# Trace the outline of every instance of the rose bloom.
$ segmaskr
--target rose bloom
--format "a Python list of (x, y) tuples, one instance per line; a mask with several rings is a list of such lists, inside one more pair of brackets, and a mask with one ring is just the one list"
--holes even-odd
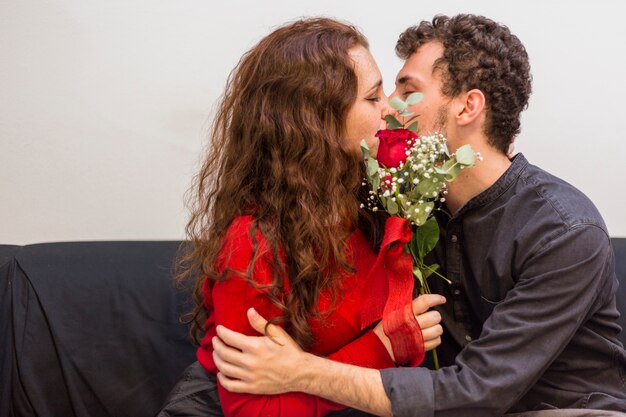
[(413, 132), (406, 129), (386, 129), (384, 130), (380, 130), (374, 135), (380, 139), (377, 155), (378, 162), (387, 168), (396, 168), (405, 162), (407, 158), (406, 151), (410, 146), (408, 142), (416, 139), (419, 137)]

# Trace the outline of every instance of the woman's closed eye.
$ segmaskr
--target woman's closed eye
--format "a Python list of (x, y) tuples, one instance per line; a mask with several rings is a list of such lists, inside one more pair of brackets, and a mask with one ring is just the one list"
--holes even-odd
[(371, 97), (366, 99), (368, 101), (369, 101), (377, 103), (381, 101), (382, 98), (380, 97)]

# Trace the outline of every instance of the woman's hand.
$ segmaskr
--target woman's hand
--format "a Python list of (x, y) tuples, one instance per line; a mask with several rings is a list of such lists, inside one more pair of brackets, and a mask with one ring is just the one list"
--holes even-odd
[[(444, 330), (440, 324), (441, 316), (438, 311), (427, 311), (432, 307), (445, 303), (446, 299), (443, 296), (435, 294), (425, 294), (415, 298), (412, 302), (413, 312), (421, 329), (426, 351), (432, 350), (441, 344), (441, 336)], [(395, 363), (395, 360), (390, 340), (385, 334), (383, 330), (382, 320), (373, 330), (375, 334), (379, 337)]]

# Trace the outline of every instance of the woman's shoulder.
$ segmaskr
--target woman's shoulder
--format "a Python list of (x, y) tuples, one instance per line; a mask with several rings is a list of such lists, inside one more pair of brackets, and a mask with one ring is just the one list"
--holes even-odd
[(228, 267), (240, 270), (245, 270), (253, 257), (258, 258), (262, 258), (270, 253), (270, 248), (266, 239), (261, 233), (256, 223), (255, 217), (251, 215), (243, 215), (233, 218), (223, 237), (222, 244), (222, 248), (218, 257), (218, 269), (222, 269)]
[(254, 246), (253, 239), (253, 235), (255, 238), (254, 240), (264, 240), (255, 224), (255, 218), (251, 215), (241, 215), (233, 218), (233, 219), (223, 235), (222, 242), (222, 253), (227, 252), (246, 250), (250, 249)]

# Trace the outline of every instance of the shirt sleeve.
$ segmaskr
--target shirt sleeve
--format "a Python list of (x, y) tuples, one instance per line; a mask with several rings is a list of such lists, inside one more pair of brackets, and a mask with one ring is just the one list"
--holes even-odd
[[(281, 316), (283, 312), (271, 303), (266, 286), (272, 283), (272, 273), (270, 265), (262, 259), (257, 259), (253, 272), (253, 279), (258, 288), (254, 286), (238, 272), (246, 271), (252, 255), (252, 242), (247, 231), (241, 230), (236, 236), (229, 236), (225, 249), (224, 266), (233, 271), (225, 280), (213, 283), (211, 291), (214, 315), (214, 326), (222, 325), (232, 330), (248, 335), (259, 335), (249, 324), (246, 313), (248, 308), (253, 307), (266, 318)], [(321, 416), (346, 407), (318, 397), (298, 392), (275, 395), (260, 395), (232, 393), (224, 389), (218, 381), (218, 391), (225, 416), (255, 416), (259, 415), (278, 416)], [(383, 344), (371, 330), (337, 351), (329, 355), (330, 359), (362, 366), (378, 367), (394, 365)], [(266, 241), (257, 233), (257, 242), (259, 251), (263, 252)], [(206, 356), (210, 372), (216, 370), (209, 351)], [(205, 349), (212, 350), (209, 344)]]
[(390, 398), (395, 416), (498, 416), (503, 414), (531, 388), (562, 351), (589, 315), (595, 302), (603, 295), (602, 288), (610, 285), (611, 247), (606, 233), (600, 228), (590, 225), (580, 225), (571, 228), (546, 244), (530, 258), (515, 285), (495, 308), (484, 324), (480, 337), (466, 346), (457, 357), (454, 365), (436, 371), (403, 369), (381, 370), (384, 389)]

